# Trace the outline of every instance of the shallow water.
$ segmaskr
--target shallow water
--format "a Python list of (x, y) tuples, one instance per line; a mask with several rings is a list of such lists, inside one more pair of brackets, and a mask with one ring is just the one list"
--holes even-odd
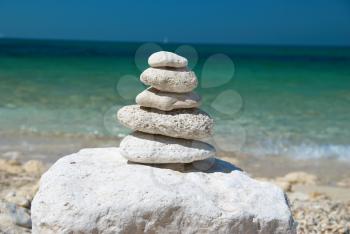
[[(220, 150), (261, 156), (272, 155), (288, 156), (300, 159), (327, 157), (350, 161), (350, 49), (338, 48), (248, 47), (204, 45), (193, 45), (189, 47), (180, 47), (177, 52), (190, 58), (191, 64), (200, 80), (200, 85), (197, 90), (203, 97), (202, 108), (210, 113), (215, 118), (216, 128), (213, 139), (209, 139)], [(146, 67), (147, 53), (159, 47), (151, 44), (76, 42), (0, 40), (0, 134), (36, 133), (50, 135), (74, 134), (108, 136), (112, 135), (119, 136), (125, 135), (128, 131), (115, 121), (115, 112), (120, 106), (133, 103), (135, 95), (145, 88), (138, 80), (139, 73)], [(163, 49), (176, 50), (178, 45), (159, 44)]]

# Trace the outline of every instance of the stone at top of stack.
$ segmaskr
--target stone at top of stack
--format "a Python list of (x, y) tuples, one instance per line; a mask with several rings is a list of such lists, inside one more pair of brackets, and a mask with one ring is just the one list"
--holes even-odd
[(163, 67), (182, 68), (186, 68), (188, 64), (188, 60), (185, 58), (174, 53), (165, 51), (161, 51), (154, 53), (150, 56), (148, 60), (148, 64), (152, 67), (156, 68), (157, 67)]
[(150, 56), (148, 62), (151, 67), (147, 69), (141, 74), (140, 79), (144, 84), (151, 86), (139, 94), (136, 98), (137, 105), (126, 106), (120, 109), (117, 115), (120, 122), (136, 132), (124, 138), (120, 145), (121, 155), (131, 161), (143, 163), (187, 163), (208, 158), (214, 156), (215, 150), (213, 146), (195, 139), (210, 137), (213, 126), (213, 121), (208, 114), (197, 108), (200, 104), (200, 96), (191, 91), (198, 86), (197, 78), (193, 71), (188, 70), (187, 65), (187, 59), (173, 53), (164, 51), (154, 53)]

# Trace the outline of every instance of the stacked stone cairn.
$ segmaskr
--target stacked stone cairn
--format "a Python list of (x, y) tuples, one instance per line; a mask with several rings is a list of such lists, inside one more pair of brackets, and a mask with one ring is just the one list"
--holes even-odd
[(209, 137), (211, 135), (213, 127), (213, 119), (206, 113), (198, 108), (200, 104), (201, 97), (193, 91), (198, 86), (198, 81), (195, 73), (187, 68), (188, 63), (187, 59), (172, 52), (160, 51), (151, 55), (148, 60), (150, 67), (143, 72), (140, 77), (141, 82), (150, 87), (137, 95), (136, 100), (137, 105), (132, 105), (126, 106), (120, 109), (117, 114), (118, 120), (125, 126), (135, 131), (123, 139), (120, 144), (120, 154), (131, 162), (155, 164), (170, 163), (190, 163), (196, 161), (212, 158), (215, 154), (215, 148), (209, 144), (197, 140)]
[(31, 205), (32, 227), (33, 234), (50, 233), (118, 233), (122, 234), (159, 233), (257, 233), (262, 234), (279, 233), (294, 234), (296, 229), (286, 198), (282, 190), (276, 186), (265, 182), (256, 181), (230, 163), (213, 157), (215, 152), (213, 146), (197, 140), (210, 136), (213, 126), (213, 120), (204, 112), (198, 109), (200, 102), (199, 96), (193, 92), (198, 83), (195, 74), (187, 69), (187, 60), (175, 54), (161, 51), (154, 54), (148, 60), (150, 67), (141, 74), (141, 81), (145, 84), (151, 86), (136, 97), (137, 105), (126, 106), (120, 109), (117, 114), (120, 122), (135, 131), (122, 140), (120, 147), (83, 149), (77, 153), (61, 158), (41, 177), (39, 190)]

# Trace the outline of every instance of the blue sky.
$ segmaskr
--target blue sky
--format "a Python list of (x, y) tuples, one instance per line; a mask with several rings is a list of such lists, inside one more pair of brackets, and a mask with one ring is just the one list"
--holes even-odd
[(163, 0), (149, 1), (140, 1), (130, 0), (126, 1), (108, 0), (38, 0), (34, 1), (14, 0), (0, 0), (0, 36), (27, 38), (76, 39), (94, 40), (171, 42), (194, 43), (198, 42), (205, 43), (259, 44), (316, 45), (350, 45), (350, 0), (273, 0), (199, 1), (167, 1)]

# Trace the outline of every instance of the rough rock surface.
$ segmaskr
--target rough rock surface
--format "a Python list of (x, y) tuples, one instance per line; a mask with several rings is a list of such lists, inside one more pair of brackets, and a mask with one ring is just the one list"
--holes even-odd
[(177, 68), (186, 67), (188, 63), (187, 59), (174, 53), (165, 51), (160, 51), (155, 53), (154, 53), (150, 56), (148, 60), (148, 64), (152, 67), (173, 67)]
[(151, 87), (138, 94), (136, 98), (136, 103), (142, 106), (146, 107), (155, 108), (161, 110), (167, 111), (175, 109), (190, 108), (194, 108), (199, 106), (201, 100), (200, 96), (193, 92), (187, 93), (175, 93), (163, 92)]
[(199, 172), (192, 168), (187, 169), (183, 172), (139, 164), (129, 164), (124, 158), (120, 156), (118, 148), (101, 148), (99, 149), (86, 149), (74, 154), (61, 158), (41, 177), (40, 188), (32, 203), (32, 219), (33, 233), (176, 233), (294, 233), (295, 227), (289, 208), (282, 190), (276, 186), (266, 182), (260, 182), (252, 179), (231, 164), (217, 159), (214, 166), (208, 172)]
[(145, 85), (149, 85), (159, 90), (167, 92), (185, 93), (191, 91), (197, 87), (198, 83), (197, 77), (193, 71), (189, 71), (183, 68), (175, 69), (177, 68), (148, 68), (140, 75), (140, 79)]
[(139, 132), (134, 132), (133, 134), (129, 135), (122, 140), (120, 144), (120, 151), (121, 155), (132, 162), (147, 163), (189, 163), (194, 161), (206, 159), (215, 155), (215, 150), (213, 146), (204, 142), (199, 141), (174, 138), (159, 135), (155, 135)]
[(19, 161), (14, 159), (0, 159), (0, 233), (13, 234), (31, 233), (31, 227), (30, 210), (31, 202), (38, 188), (38, 181), (41, 175), (41, 173), (45, 171), (46, 167), (44, 164), (36, 160), (31, 160), (25, 163)]
[(117, 114), (118, 120), (127, 127), (135, 131), (139, 131), (154, 134), (158, 134), (177, 138), (192, 139), (199, 139), (211, 136), (213, 125), (213, 121), (208, 114), (198, 109), (186, 109), (167, 111), (167, 112), (155, 109), (141, 107), (138, 105), (128, 105), (130, 106), (125, 106), (120, 109)]

